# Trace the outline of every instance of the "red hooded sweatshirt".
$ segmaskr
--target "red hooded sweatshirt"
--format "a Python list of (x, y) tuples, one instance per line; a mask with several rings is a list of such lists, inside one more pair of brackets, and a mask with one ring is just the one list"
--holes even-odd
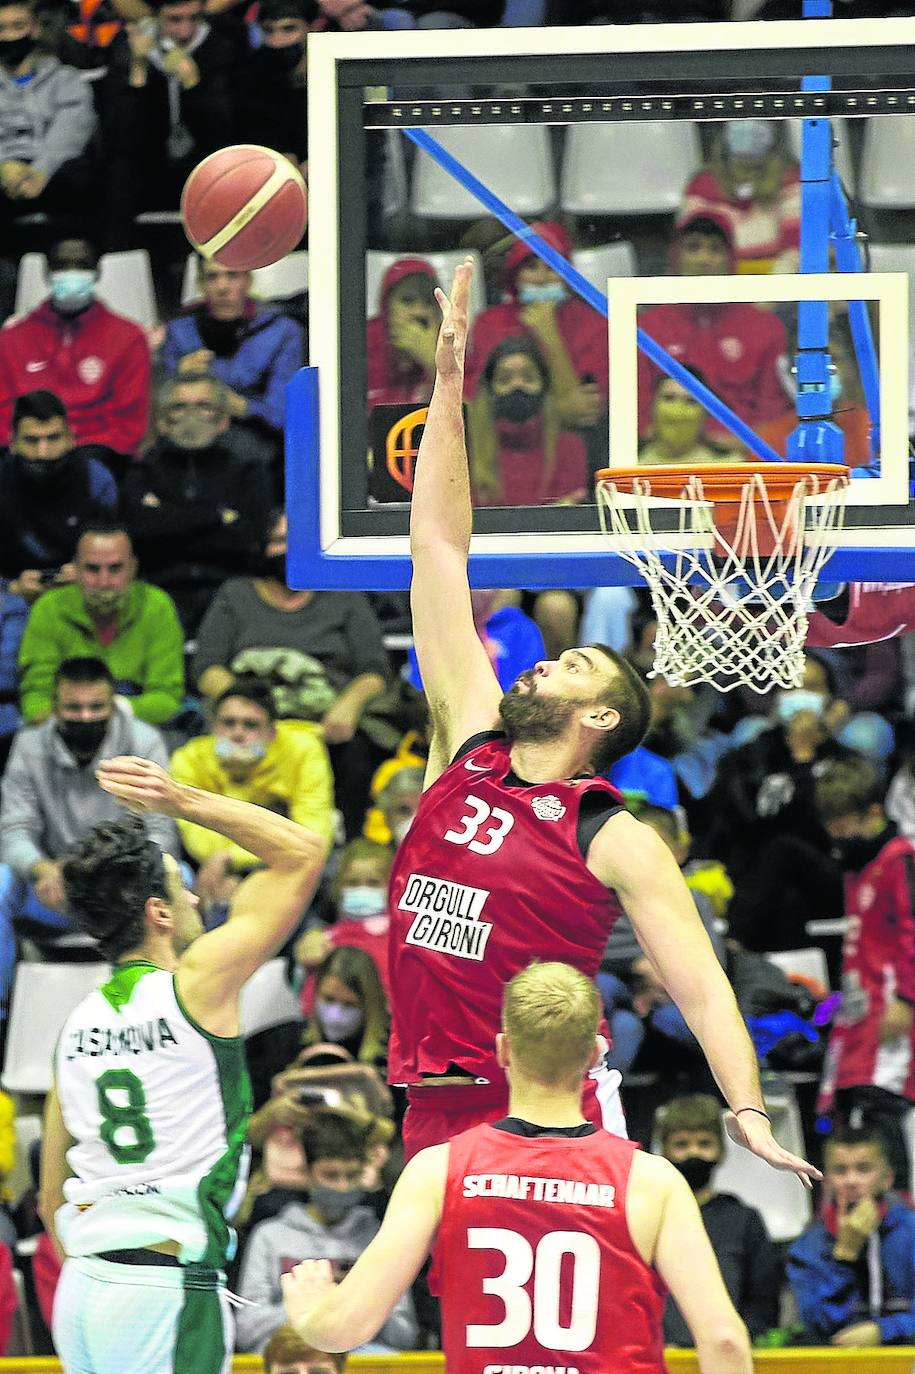
[[(525, 334), (537, 339), (536, 334), (525, 325), (521, 316), (524, 308), (517, 298), (516, 277), (521, 264), (535, 255), (527, 242), (518, 239), (507, 252), (505, 260), (505, 300), (500, 304), (482, 311), (473, 324), (468, 345), (465, 369), (465, 393), (469, 398), (474, 395), (491, 352), (506, 337)], [(602, 396), (607, 396), (609, 376), (607, 317), (571, 294), (556, 310), (558, 329), (574, 370), (581, 380), (589, 379), (595, 382)], [(568, 259), (571, 254), (571, 241), (562, 226), (554, 222), (542, 222), (530, 226), (552, 247)]]
[[(787, 331), (776, 315), (750, 303), (727, 304), (674, 304), (653, 306), (638, 317), (641, 328), (676, 359), (701, 371), (709, 387), (742, 419), (753, 428), (784, 414), (791, 406), (780, 379), (779, 365), (788, 348)], [(732, 230), (726, 217), (706, 211), (691, 214), (678, 221), (671, 247), (670, 274), (678, 274), (680, 237), (698, 220), (710, 220), (719, 227), (730, 249), (732, 271), (735, 263)], [(643, 437), (650, 430), (653, 392), (661, 372), (640, 352), (638, 381), (639, 429)], [(732, 432), (708, 416), (706, 437), (733, 444)]]
[(13, 402), (18, 395), (42, 388), (57, 393), (64, 405), (78, 444), (102, 444), (121, 454), (135, 454), (147, 428), (150, 393), (150, 354), (145, 334), (137, 324), (117, 314), (97, 300), (76, 315), (68, 316), (56, 312), (47, 300), (16, 323), (0, 331), (0, 444), (10, 442)]
[(390, 339), (387, 322), (387, 306), (390, 295), (395, 286), (410, 275), (427, 275), (435, 286), (439, 284), (436, 272), (425, 259), (405, 257), (393, 263), (384, 274), (381, 291), (381, 312), (367, 321), (366, 332), (367, 364), (367, 397), (369, 410), (378, 404), (425, 403), (430, 398), (433, 380), (419, 363), (394, 347)]

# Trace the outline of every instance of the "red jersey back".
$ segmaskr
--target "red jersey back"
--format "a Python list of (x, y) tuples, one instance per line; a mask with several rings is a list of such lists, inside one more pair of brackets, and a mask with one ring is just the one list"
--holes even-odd
[(635, 1249), (625, 1220), (626, 1193), (635, 1145), (601, 1130), (585, 1136), (521, 1136), (483, 1124), (450, 1140), (447, 1188), (428, 1282), (441, 1297), (444, 1350), (448, 1374), (503, 1374), (507, 1371), (549, 1370), (561, 1374), (658, 1374), (664, 1372), (662, 1323), (666, 1289)]
[(898, 835), (888, 841), (860, 871), (845, 873), (845, 901), (848, 926), (843, 948), (842, 1001), (829, 1042), (819, 1102), (820, 1111), (830, 1109), (834, 1089), (874, 1085), (915, 1102), (915, 1024), (909, 1033), (885, 1043), (881, 1040), (881, 1023), (886, 1009), (895, 997), (915, 1004), (915, 843)]
[(510, 772), (510, 743), (503, 735), (476, 745), (458, 757), (423, 795), (417, 814), (395, 857), (390, 880), (389, 978), (392, 990), (392, 1029), (389, 1050), (389, 1076), (391, 1083), (417, 1083), (423, 1074), (442, 1074), (453, 1064), (486, 1081), (504, 1081), (494, 1053), (504, 985), (534, 958), (566, 962), (590, 978), (596, 974), (619, 904), (587, 867), (579, 847), (578, 824), (583, 800), (602, 818), (622, 808), (619, 793), (602, 777), (528, 784)]

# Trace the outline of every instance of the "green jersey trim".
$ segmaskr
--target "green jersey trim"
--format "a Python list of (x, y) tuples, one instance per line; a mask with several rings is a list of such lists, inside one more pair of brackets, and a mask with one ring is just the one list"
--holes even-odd
[(179, 1010), (192, 1028), (208, 1042), (214, 1059), (225, 1118), (226, 1149), (199, 1183), (197, 1193), (200, 1212), (207, 1234), (206, 1247), (198, 1262), (220, 1270), (234, 1252), (235, 1234), (225, 1218), (225, 1209), (235, 1189), (246, 1143), (248, 1121), (253, 1105), (251, 1085), (244, 1053), (243, 1036), (222, 1037), (211, 1034), (198, 1024), (182, 1002), (176, 980), (173, 975), (174, 996)]
[(111, 976), (107, 982), (99, 987), (99, 991), (115, 1012), (120, 1012), (121, 1007), (129, 1003), (138, 982), (149, 973), (161, 971), (157, 965), (145, 960), (136, 960), (117, 965), (113, 968)]

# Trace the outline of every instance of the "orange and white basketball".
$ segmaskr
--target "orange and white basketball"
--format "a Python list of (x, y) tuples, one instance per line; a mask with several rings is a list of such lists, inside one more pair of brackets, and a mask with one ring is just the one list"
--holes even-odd
[(205, 158), (188, 177), (181, 196), (181, 211), (187, 239), (204, 256), (232, 269), (251, 270), (272, 264), (296, 248), (307, 224), (307, 189), (301, 174), (284, 156), (264, 146), (244, 144), (223, 148)]

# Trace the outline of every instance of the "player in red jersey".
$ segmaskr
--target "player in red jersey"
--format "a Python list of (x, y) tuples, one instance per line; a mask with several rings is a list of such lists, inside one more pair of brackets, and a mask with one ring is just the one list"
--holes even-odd
[(806, 643), (808, 647), (840, 648), (882, 641), (915, 632), (915, 584), (901, 583), (863, 583), (850, 583), (843, 587), (829, 601), (818, 601), (810, 614)]
[(730, 1107), (748, 1109), (729, 1121), (734, 1137), (776, 1166), (815, 1176), (817, 1171), (776, 1144), (764, 1109), (755, 1054), (732, 993), (672, 853), (660, 837), (625, 811), (615, 790), (598, 773), (636, 746), (648, 726), (650, 705), (645, 685), (627, 662), (604, 646), (588, 645), (525, 672), (504, 696), (473, 623), (467, 569), (472, 511), (462, 416), (463, 366), (471, 266), (468, 261), (456, 270), (451, 301), (438, 291), (443, 317), (436, 353), (436, 380), (417, 465), (411, 507), (412, 609), (415, 644), (433, 725), (425, 791), (417, 814), (397, 853), (391, 876), (389, 965), (392, 1009), (389, 1079), (410, 1088), (403, 1136), (407, 1155), (505, 1111), (508, 1090), (493, 1051), (503, 987), (533, 956), (566, 962), (593, 979), (620, 899), (645, 951), (701, 1044)]
[(508, 1117), (475, 1127), (447, 1143), (425, 1150), (407, 1165), (392, 1196), (381, 1230), (337, 1289), (326, 1261), (305, 1262), (282, 1279), (288, 1316), (304, 1340), (320, 1349), (343, 1350), (370, 1339), (433, 1247), (432, 1285), (440, 1291), (447, 1374), (520, 1374), (546, 1369), (578, 1374), (664, 1374), (662, 1319), (666, 1286), (684, 1313), (695, 1341), (701, 1374), (749, 1374), (752, 1364), (747, 1333), (730, 1301), (692, 1193), (675, 1166), (581, 1120), (579, 1084), (586, 1067), (596, 1061), (599, 999), (592, 981), (564, 963), (531, 964), (505, 988), (503, 1026), (495, 1050), (512, 1086)]

